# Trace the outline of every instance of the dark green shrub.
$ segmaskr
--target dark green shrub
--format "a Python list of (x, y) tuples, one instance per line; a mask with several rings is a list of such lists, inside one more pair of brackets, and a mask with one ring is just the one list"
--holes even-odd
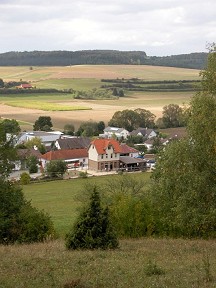
[(101, 204), (100, 197), (95, 186), (91, 196), (89, 205), (80, 215), (71, 232), (66, 235), (66, 249), (99, 249), (97, 248), (105, 249), (112, 249), (118, 247), (118, 241), (116, 235), (113, 230), (113, 227), (110, 221), (109, 211), (108, 208), (102, 209)]
[(25, 200), (23, 193), (20, 187), (7, 181), (0, 179), (0, 244), (23, 243), (29, 243), (33, 242), (42, 241), (49, 237), (54, 235), (54, 231), (53, 224), (48, 215), (32, 207), (30, 203)]

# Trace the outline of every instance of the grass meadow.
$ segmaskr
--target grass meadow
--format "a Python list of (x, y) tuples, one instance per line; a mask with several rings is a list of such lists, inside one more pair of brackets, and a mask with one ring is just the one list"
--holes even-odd
[[(182, 105), (183, 103), (188, 104), (194, 92), (127, 92), (125, 96), (115, 100), (74, 100), (71, 94), (60, 93), (52, 94), (0, 95), (0, 105), (1, 117), (15, 119), (22, 122), (34, 123), (38, 118), (38, 116), (50, 116), (54, 125), (54, 129), (62, 130), (65, 124), (73, 124), (77, 130), (82, 121), (104, 121), (106, 125), (115, 112), (127, 109), (132, 109), (141, 108), (149, 110), (159, 118), (162, 114), (162, 107), (169, 104), (175, 104)], [(98, 88), (103, 84), (100, 79), (120, 79), (139, 78), (145, 80), (195, 80), (199, 79), (199, 71), (194, 69), (189, 69), (169, 67), (163, 67), (139, 65), (76, 65), (65, 67), (32, 67), (33, 71), (28, 67), (0, 67), (0, 77), (5, 81), (20, 81), (18, 80), (28, 81), (38, 88), (72, 89), (77, 90), (89, 90), (94, 88)], [(20, 126), (23, 131), (30, 128), (24, 124)], [(72, 110), (74, 106), (77, 110)], [(41, 106), (38, 102), (42, 102)]]
[[(86, 196), (84, 190), (86, 186), (94, 184), (102, 186), (108, 182), (117, 180), (120, 175), (108, 175), (110, 176), (91, 177), (87, 179), (76, 179), (30, 184), (23, 187), (25, 195), (31, 201), (33, 205), (50, 213), (56, 228), (61, 237), (55, 240), (36, 244), (0, 246), (0, 288), (18, 287), (35, 287), (33, 288), (50, 287), (113, 288), (118, 288), (172, 287), (184, 288), (191, 287), (214, 288), (216, 283), (216, 240), (186, 239), (162, 239), (156, 238), (120, 239), (119, 249), (105, 251), (101, 250), (69, 251), (65, 249), (63, 237), (75, 220)], [(138, 180), (142, 178), (148, 187), (150, 180), (150, 173), (136, 173), (132, 175)]]

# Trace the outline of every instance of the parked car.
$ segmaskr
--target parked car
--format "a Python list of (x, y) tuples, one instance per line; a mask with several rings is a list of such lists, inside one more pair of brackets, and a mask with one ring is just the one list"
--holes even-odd
[(148, 160), (146, 164), (146, 167), (151, 169), (155, 167), (155, 162), (156, 164), (155, 160)]

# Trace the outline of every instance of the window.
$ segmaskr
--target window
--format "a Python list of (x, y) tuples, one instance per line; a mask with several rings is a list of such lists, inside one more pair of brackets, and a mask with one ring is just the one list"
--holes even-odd
[(101, 159), (103, 159), (103, 153), (101, 156)]
[(106, 154), (106, 158), (108, 158), (108, 154)]

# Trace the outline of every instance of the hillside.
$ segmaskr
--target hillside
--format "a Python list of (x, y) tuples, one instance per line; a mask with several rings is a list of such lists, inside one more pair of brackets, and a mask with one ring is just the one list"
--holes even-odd
[(91, 64), (89, 65), (114, 64), (121, 64), (144, 65), (165, 66), (197, 69), (204, 69), (206, 65), (207, 57), (207, 53), (196, 53), (176, 55), (166, 56), (162, 57), (152, 56), (147, 56), (144, 51), (128, 51), (106, 50), (85, 50), (81, 51), (48, 51), (16, 52), (9, 52), (0, 54), (0, 66), (59, 66), (82, 65)]

